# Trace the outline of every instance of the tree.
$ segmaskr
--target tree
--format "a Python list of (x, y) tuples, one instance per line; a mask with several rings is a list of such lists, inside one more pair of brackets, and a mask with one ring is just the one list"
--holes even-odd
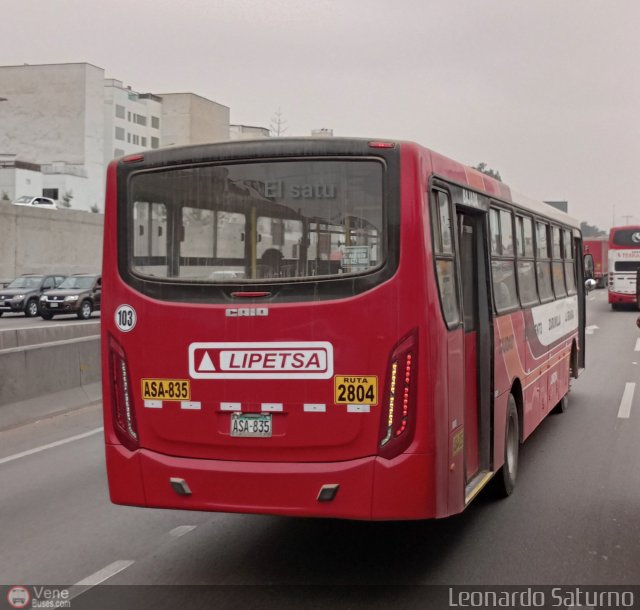
[(61, 201), (61, 205), (66, 208), (71, 208), (71, 200), (73, 199), (73, 195), (72, 190), (67, 190), (63, 196)]
[(91, 207), (90, 210), (92, 213), (99, 213), (100, 210), (99, 209), (98, 205), (94, 203)]
[(606, 231), (601, 230), (601, 229), (594, 225), (591, 225), (584, 221), (580, 223), (580, 227), (583, 237), (603, 237), (607, 235)]
[(499, 172), (487, 167), (487, 163), (482, 162), (473, 168), (497, 180), (498, 181), (502, 182), (502, 180)]
[(286, 131), (287, 131), (286, 122), (282, 117), (282, 113), (279, 107), (271, 121), (270, 128), (270, 132), (272, 136), (279, 137), (283, 136)]

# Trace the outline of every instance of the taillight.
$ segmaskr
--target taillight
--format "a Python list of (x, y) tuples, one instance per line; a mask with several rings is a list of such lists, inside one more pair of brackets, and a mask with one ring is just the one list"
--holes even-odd
[(412, 439), (416, 415), (417, 363), (417, 352), (418, 342), (416, 329), (402, 340), (393, 351), (389, 361), (385, 390), (385, 398), (382, 408), (382, 416), (379, 453), (382, 457), (389, 458), (394, 457), (406, 449)]
[(122, 348), (112, 337), (110, 343), (110, 376), (113, 398), (112, 404), (114, 427), (117, 437), (126, 448), (133, 451), (139, 448), (139, 442), (128, 368), (125, 354)]

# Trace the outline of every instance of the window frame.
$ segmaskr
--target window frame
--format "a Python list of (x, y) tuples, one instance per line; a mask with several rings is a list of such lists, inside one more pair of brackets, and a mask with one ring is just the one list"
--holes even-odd
[[(461, 312), (460, 281), (458, 275), (456, 235), (453, 204), (453, 198), (448, 190), (438, 185), (431, 185), (428, 210), (429, 210), (433, 262), (434, 272), (438, 293), (441, 313), (443, 321), (448, 330), (453, 330), (460, 327), (463, 323)], [(443, 297), (440, 280), (439, 262), (443, 261), (452, 265), (452, 277), (454, 282), (455, 308), (456, 318), (448, 317)], [(439, 204), (440, 196), (445, 197), (448, 211), (450, 238), (450, 250), (445, 252), (441, 223), (441, 209)]]
[[(514, 227), (515, 208), (506, 208), (497, 201), (491, 199), (488, 219), (489, 225), (488, 230), (491, 240), (490, 268), (491, 278), (491, 289), (493, 305), (493, 310), (496, 315), (502, 315), (516, 311), (521, 308), (518, 289), (516, 259), (516, 243)], [(509, 292), (509, 306), (498, 305), (496, 294), (497, 285), (494, 278), (494, 263), (510, 263), (513, 280), (512, 289), (501, 281), (501, 283)], [(509, 220), (509, 226), (511, 237), (511, 254), (503, 252), (504, 241), (503, 226), (503, 220), (508, 214)], [(498, 220), (499, 224), (497, 233), (495, 233), (492, 224), (494, 217)], [(494, 235), (498, 236), (494, 245)]]

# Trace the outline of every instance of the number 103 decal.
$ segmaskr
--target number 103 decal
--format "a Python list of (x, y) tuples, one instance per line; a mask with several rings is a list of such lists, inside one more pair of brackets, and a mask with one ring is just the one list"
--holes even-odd
[(378, 381), (377, 376), (336, 376), (334, 388), (334, 402), (337, 404), (357, 404), (376, 405), (378, 402)]
[(129, 305), (121, 305), (116, 309), (115, 316), (115, 323), (118, 329), (123, 332), (129, 332), (135, 327), (137, 319), (135, 309)]

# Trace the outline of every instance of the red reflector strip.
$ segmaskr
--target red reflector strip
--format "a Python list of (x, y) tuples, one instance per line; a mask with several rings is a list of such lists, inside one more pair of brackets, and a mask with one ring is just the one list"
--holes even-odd
[(387, 149), (395, 148), (396, 144), (392, 142), (376, 141), (370, 141), (368, 144), (370, 148)]

